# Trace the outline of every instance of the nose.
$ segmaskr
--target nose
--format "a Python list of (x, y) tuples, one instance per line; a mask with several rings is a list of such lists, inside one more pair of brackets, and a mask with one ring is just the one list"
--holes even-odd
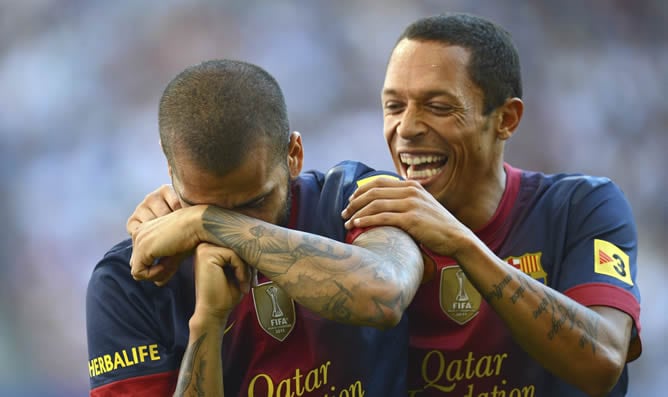
[(420, 109), (415, 104), (409, 104), (401, 115), (401, 118), (397, 127), (397, 134), (404, 139), (410, 139), (426, 134), (427, 128), (421, 117)]

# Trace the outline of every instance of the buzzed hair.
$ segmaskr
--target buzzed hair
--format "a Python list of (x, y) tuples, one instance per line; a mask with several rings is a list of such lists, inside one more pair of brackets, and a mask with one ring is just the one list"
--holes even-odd
[(256, 65), (234, 60), (220, 59), (207, 61), (187, 68), (176, 76), (165, 88), (159, 104), (159, 129), (162, 148), (169, 163), (173, 168), (175, 155), (192, 162), (204, 170), (222, 176), (239, 166), (252, 153), (255, 146), (263, 144), (269, 146), (270, 161), (278, 161), (283, 154), (286, 158), (289, 144), (289, 124), (284, 96), (277, 82), (267, 71)]
[(519, 55), (509, 33), (497, 24), (480, 17), (464, 13), (446, 13), (419, 19), (407, 27), (396, 42), (395, 46), (404, 39), (423, 41), (433, 41), (448, 45), (460, 46), (470, 51), (468, 70), (469, 77), (482, 91), (484, 96), (483, 109), (483, 114), (487, 115), (493, 110), (502, 105), (507, 99), (522, 96), (522, 87)]

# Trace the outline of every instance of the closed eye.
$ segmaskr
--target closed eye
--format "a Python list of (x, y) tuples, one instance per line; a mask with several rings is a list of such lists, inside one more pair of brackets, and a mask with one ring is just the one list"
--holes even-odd
[(429, 103), (428, 105), (429, 109), (436, 114), (444, 114), (442, 115), (448, 114), (454, 110), (455, 109), (451, 106), (440, 103)]
[(248, 202), (242, 204), (235, 207), (235, 209), (239, 210), (244, 209), (256, 209), (262, 207), (265, 201), (266, 197), (266, 195), (261, 197), (260, 197)]
[(396, 113), (402, 110), (404, 105), (400, 102), (396, 101), (388, 101), (384, 103), (384, 108), (386, 112), (391, 114)]

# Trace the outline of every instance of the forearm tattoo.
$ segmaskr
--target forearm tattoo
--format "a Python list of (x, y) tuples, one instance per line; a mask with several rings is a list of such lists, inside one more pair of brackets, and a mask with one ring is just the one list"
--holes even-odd
[[(350, 246), (342, 244), (333, 245), (331, 240), (321, 237), (305, 233), (291, 236), (288, 229), (273, 225), (229, 211), (213, 207), (208, 207), (203, 216), (205, 229), (217, 239), (217, 243), (234, 251), (249, 265), (255, 267), (261, 266), (263, 273), (269, 277), (274, 277), (286, 274), (292, 266), (302, 260), (311, 260), (314, 265), (333, 273), (341, 270), (340, 266), (336, 267), (326, 267), (327, 261), (318, 261), (324, 258), (340, 261), (351, 258), (351, 250)], [(343, 269), (347, 271), (352, 269)]]
[(198, 396), (205, 396), (204, 383), (204, 373), (206, 366), (206, 360), (200, 358), (198, 369), (193, 369), (195, 360), (200, 352), (200, 349), (208, 333), (203, 333), (192, 345), (187, 348), (183, 358), (174, 396), (184, 396), (191, 384), (193, 376), (195, 377), (195, 383), (193, 386), (193, 392)]
[(513, 292), (506, 295), (513, 305), (526, 298), (527, 291), (531, 292), (531, 296), (538, 295), (540, 299), (538, 304), (532, 312), (532, 317), (537, 320), (546, 314), (550, 317), (550, 326), (546, 336), (548, 340), (552, 340), (565, 328), (576, 330), (580, 333), (579, 347), (584, 348), (590, 344), (592, 352), (596, 354), (596, 342), (598, 335), (599, 318), (597, 314), (588, 310), (583, 310), (578, 303), (562, 297), (555, 291), (547, 287), (541, 288), (535, 284), (523, 274), (512, 275), (508, 273), (498, 284), (494, 284), (485, 296), (488, 302), (499, 301), (504, 298), (504, 292), (506, 288), (514, 288)]
[[(371, 290), (369, 283), (398, 278), (397, 272), (408, 273), (405, 264), (417, 260), (410, 257), (419, 251), (408, 249), (406, 242), (413, 244), (411, 240), (400, 231), (390, 228), (378, 228), (365, 234), (363, 249), (313, 234), (291, 230), (259, 221), (233, 212), (210, 206), (203, 214), (204, 227), (220, 244), (233, 250), (249, 265), (255, 267), (272, 280), (279, 282), (298, 301), (313, 310), (338, 321), (375, 324), (386, 313), (388, 308), (405, 310), (414, 292), (402, 290), (393, 294), (387, 289), (377, 288), (378, 295), (371, 298), (376, 306), (376, 313), (365, 312), (366, 318), (357, 318), (352, 306), (357, 297)], [(419, 285), (418, 269), (414, 273), (404, 276), (414, 278), (416, 282), (408, 281), (409, 285)], [(300, 270), (292, 271), (298, 264)], [(394, 233), (402, 233), (403, 239)]]
[(497, 284), (494, 284), (491, 290), (487, 293), (485, 297), (487, 301), (497, 300), (501, 300), (503, 297), (503, 291), (508, 284), (512, 281), (512, 276), (508, 275)]

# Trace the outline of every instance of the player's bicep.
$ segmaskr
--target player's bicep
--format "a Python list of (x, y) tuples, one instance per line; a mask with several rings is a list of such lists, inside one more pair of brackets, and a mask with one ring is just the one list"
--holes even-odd
[(103, 269), (98, 269), (93, 275), (89, 284), (86, 299), (86, 318), (88, 353), (88, 371), (92, 396), (117, 395), (122, 391), (132, 393), (123, 395), (169, 395), (173, 390), (177, 374), (178, 364), (172, 354), (161, 339), (161, 335), (151, 317), (149, 311), (131, 298), (132, 291), (127, 291), (127, 286), (122, 285), (110, 274)]

